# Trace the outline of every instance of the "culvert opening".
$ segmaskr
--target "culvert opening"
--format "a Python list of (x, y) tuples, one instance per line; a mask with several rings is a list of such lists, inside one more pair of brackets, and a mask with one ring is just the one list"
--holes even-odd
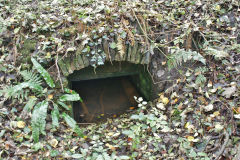
[(120, 62), (122, 63), (114, 63), (112, 64), (108, 63), (103, 66), (99, 66), (95, 71), (92, 67), (87, 67), (83, 69), (78, 71), (74, 71), (74, 73), (68, 77), (72, 89), (79, 93), (84, 102), (73, 102), (73, 116), (76, 121), (80, 123), (87, 122), (98, 122), (106, 120), (108, 118), (113, 118), (122, 114), (130, 111), (136, 108), (138, 103), (134, 100), (134, 96), (140, 96), (147, 100), (151, 100), (151, 95), (152, 85), (150, 77), (146, 71), (144, 65), (139, 65)]

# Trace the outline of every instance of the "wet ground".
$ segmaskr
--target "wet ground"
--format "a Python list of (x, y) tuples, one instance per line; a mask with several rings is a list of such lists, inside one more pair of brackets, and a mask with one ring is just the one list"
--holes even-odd
[(139, 96), (137, 90), (131, 81), (130, 77), (118, 77), (102, 79), (98, 79), (76, 82), (72, 82), (72, 89), (78, 92), (82, 99), (83, 99), (83, 103), (77, 102), (73, 103), (73, 111), (75, 120), (79, 122), (97, 122), (102, 121), (108, 118), (114, 118), (122, 114), (135, 108), (137, 104), (136, 103), (133, 97), (135, 96)]

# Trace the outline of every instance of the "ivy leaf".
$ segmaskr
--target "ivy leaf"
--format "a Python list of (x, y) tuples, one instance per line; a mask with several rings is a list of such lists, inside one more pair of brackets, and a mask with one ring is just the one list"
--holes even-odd
[(115, 49), (117, 46), (115, 42), (113, 42), (110, 44), (110, 48)]
[(195, 82), (196, 84), (201, 85), (205, 84), (206, 80), (206, 77), (204, 75), (200, 74), (199, 74), (196, 79)]
[(78, 136), (83, 137), (84, 137), (84, 136), (81, 130), (78, 126), (75, 120), (67, 114), (66, 113), (62, 113), (62, 117), (63, 117), (67, 124), (67, 125), (71, 127), (75, 133), (77, 133)]
[(43, 148), (43, 144), (39, 142), (37, 143), (32, 146), (32, 149), (36, 152), (41, 149)]
[(82, 103), (82, 100), (79, 95), (80, 94), (65, 94), (63, 95), (58, 99), (63, 102), (68, 101), (79, 101), (79, 99)]
[(120, 157), (121, 160), (127, 160), (131, 158), (125, 155), (123, 155), (121, 156)]
[(54, 82), (49, 74), (33, 57), (32, 56), (31, 60), (34, 66), (44, 79), (48, 85), (52, 88), (56, 86), (55, 85)]
[(32, 135), (35, 143), (37, 143), (39, 140), (39, 135), (41, 134), (45, 135), (46, 134), (45, 131), (46, 120), (47, 112), (48, 103), (46, 100), (42, 102), (40, 102), (35, 106), (32, 116), (31, 124), (32, 130)]
[(195, 51), (191, 53), (193, 53), (193, 60), (198, 61), (204, 64), (205, 66), (206, 64), (206, 59), (199, 53)]
[(83, 155), (81, 154), (73, 154), (71, 157), (75, 159), (82, 158), (83, 158)]
[(87, 46), (82, 50), (82, 53), (85, 53), (90, 52), (90, 48), (91, 47)]
[(0, 15), (0, 34), (4, 32), (7, 28), (5, 24), (4, 25), (4, 20)]
[(122, 133), (126, 135), (131, 138), (135, 138), (135, 133), (131, 130), (124, 130)]
[(76, 50), (76, 48), (74, 47), (69, 47), (67, 50), (67, 52), (72, 52)]
[(0, 134), (0, 138), (5, 134), (6, 130), (2, 129), (4, 130), (1, 130)]

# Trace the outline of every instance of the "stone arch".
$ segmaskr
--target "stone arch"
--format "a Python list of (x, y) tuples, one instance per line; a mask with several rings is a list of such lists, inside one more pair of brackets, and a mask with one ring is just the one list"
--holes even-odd
[[(126, 52), (122, 57), (119, 52), (115, 50), (113, 50), (108, 47), (108, 49), (104, 49), (105, 51), (106, 57), (106, 61), (112, 61), (110, 62), (117, 61), (124, 61), (136, 64), (148, 64), (150, 61), (150, 54), (149, 52), (143, 53), (140, 50), (140, 44), (135, 44), (134, 46), (128, 45)], [(68, 76), (68, 75), (73, 73), (75, 70), (79, 70), (83, 68), (87, 67), (90, 65), (90, 61), (86, 54), (82, 54), (80, 50), (77, 50), (76, 53), (72, 54), (68, 56), (63, 57), (58, 63), (64, 76)]]
[[(108, 43), (104, 42), (103, 41), (103, 46), (102, 48), (104, 51), (106, 55), (105, 62), (128, 62), (134, 64), (140, 64), (145, 65), (150, 63), (150, 52), (148, 52), (148, 51), (144, 53), (141, 51), (142, 47), (140, 43), (135, 43), (132, 47), (131, 45), (127, 45), (125, 54), (122, 57), (120, 54), (117, 50), (118, 49), (112, 49), (110, 48)], [(62, 79), (64, 83), (63, 83), (65, 87), (69, 84), (68, 83), (67, 77), (75, 71), (80, 70), (89, 66), (90, 66), (90, 61), (89, 57), (81, 52), (81, 47), (79, 47), (76, 51), (75, 53), (69, 54), (60, 58), (59, 59), (58, 64), (63, 75)]]

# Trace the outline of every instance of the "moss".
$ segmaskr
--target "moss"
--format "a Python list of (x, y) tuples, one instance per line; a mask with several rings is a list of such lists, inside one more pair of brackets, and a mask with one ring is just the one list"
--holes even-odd
[(23, 41), (25, 42), (24, 43), (21, 49), (20, 48), (20, 52), (22, 56), (22, 59), (21, 57), (20, 61), (25, 63), (27, 62), (31, 62), (31, 53), (33, 53), (35, 49), (36, 43), (36, 41), (28, 39), (27, 39)]
[(144, 71), (140, 73), (139, 76), (139, 88), (141, 92), (147, 100), (151, 100), (152, 98), (152, 83), (153, 83), (149, 74), (147, 73), (145, 72), (147, 71)]
[(20, 52), (21, 52), (22, 55), (28, 55), (34, 51), (35, 50), (36, 42), (36, 41), (28, 39), (27, 38), (24, 42), (24, 43)]

